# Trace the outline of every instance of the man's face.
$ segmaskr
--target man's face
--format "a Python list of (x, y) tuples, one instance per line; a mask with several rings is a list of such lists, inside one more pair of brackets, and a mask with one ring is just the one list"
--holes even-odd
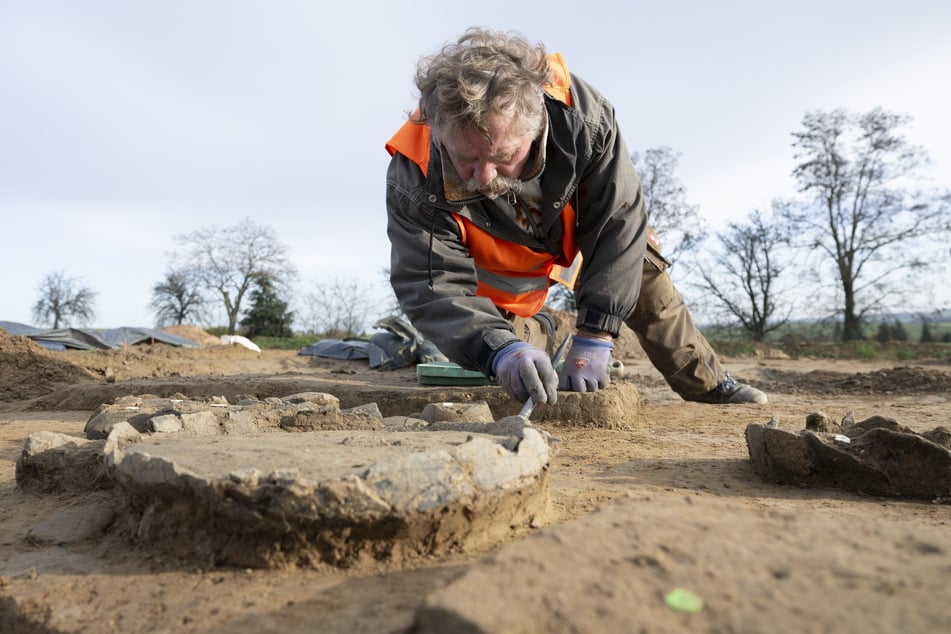
[(443, 140), (443, 146), (459, 178), (466, 183), (469, 191), (477, 191), (492, 199), (520, 186), (519, 178), (529, 157), (535, 135), (514, 133), (513, 119), (497, 117), (488, 122), (489, 140), (478, 130), (470, 129), (463, 130)]

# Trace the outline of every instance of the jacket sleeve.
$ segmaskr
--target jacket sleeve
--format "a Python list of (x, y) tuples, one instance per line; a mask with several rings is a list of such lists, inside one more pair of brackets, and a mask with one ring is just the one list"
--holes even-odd
[(460, 238), (458, 226), (447, 211), (435, 208), (422, 198), (421, 173), (416, 165), (398, 153), (391, 160), (387, 175), (386, 197), (388, 217), (387, 230), (391, 245), (390, 281), (402, 309), (413, 325), (450, 359), (466, 369), (478, 370), (491, 377), (491, 363), (496, 351), (518, 340), (511, 325), (489, 299), (476, 296), (477, 276), (474, 264)]
[(646, 247), (647, 217), (640, 180), (635, 170), (632, 159), (616, 123), (613, 107), (596, 91), (579, 79), (573, 78), (573, 86), (577, 87), (578, 106), (587, 119), (592, 154), (581, 175), (578, 188), (576, 240), (585, 260), (575, 289), (578, 308), (577, 325), (608, 332), (617, 337), (623, 322), (633, 311), (639, 293)]

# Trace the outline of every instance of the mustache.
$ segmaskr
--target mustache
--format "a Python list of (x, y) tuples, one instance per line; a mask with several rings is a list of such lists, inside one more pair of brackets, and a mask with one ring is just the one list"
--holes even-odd
[(516, 194), (520, 193), (522, 189), (522, 181), (502, 176), (498, 176), (486, 184), (479, 183), (476, 179), (470, 179), (466, 184), (466, 191), (479, 193), (490, 199), (494, 199), (510, 192)]

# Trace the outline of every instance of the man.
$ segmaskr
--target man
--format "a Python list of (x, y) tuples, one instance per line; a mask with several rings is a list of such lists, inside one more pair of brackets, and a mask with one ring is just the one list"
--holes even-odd
[[(417, 68), (418, 108), (385, 147), (392, 156), (387, 175), (388, 234), (391, 241), (391, 284), (409, 321), (458, 365), (496, 377), (505, 391), (521, 402), (531, 396), (536, 403), (556, 403), (558, 388), (589, 393), (610, 383), (612, 343), (624, 322), (633, 329), (653, 364), (684, 399), (712, 403), (766, 403), (766, 394), (730, 378), (695, 324), (670, 278), (656, 239), (648, 227), (640, 181), (609, 104), (598, 91), (568, 70), (560, 54), (547, 55), (542, 45), (532, 45), (521, 36), (472, 28), (454, 43), (421, 60)], [(560, 378), (550, 362), (551, 339), (531, 337), (545, 321), (542, 309), (552, 280), (564, 282), (576, 290), (577, 326)]]

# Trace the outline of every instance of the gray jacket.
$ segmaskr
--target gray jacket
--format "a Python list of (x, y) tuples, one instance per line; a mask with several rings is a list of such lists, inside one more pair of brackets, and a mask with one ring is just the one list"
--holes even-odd
[(632, 313), (639, 293), (647, 232), (647, 220), (639, 178), (615, 120), (613, 107), (597, 90), (575, 75), (571, 75), (572, 108), (547, 95), (548, 135), (542, 184), (543, 202), (542, 219), (543, 239), (535, 239), (503, 214), (493, 202), (476, 193), (466, 200), (446, 200), (439, 144), (433, 143), (426, 177), (415, 163), (396, 152), (387, 171), (388, 235), (392, 245), (390, 279), (399, 303), (414, 326), (456, 364), (491, 375), (491, 364), (496, 351), (518, 340), (511, 325), (489, 299), (476, 296), (477, 276), (474, 264), (461, 240), (458, 226), (449, 211), (464, 216), (498, 237), (534, 248), (560, 254), (562, 231), (559, 212), (570, 199), (577, 215), (575, 239), (584, 260), (575, 290), (578, 309), (577, 325), (618, 334), (623, 321)]

